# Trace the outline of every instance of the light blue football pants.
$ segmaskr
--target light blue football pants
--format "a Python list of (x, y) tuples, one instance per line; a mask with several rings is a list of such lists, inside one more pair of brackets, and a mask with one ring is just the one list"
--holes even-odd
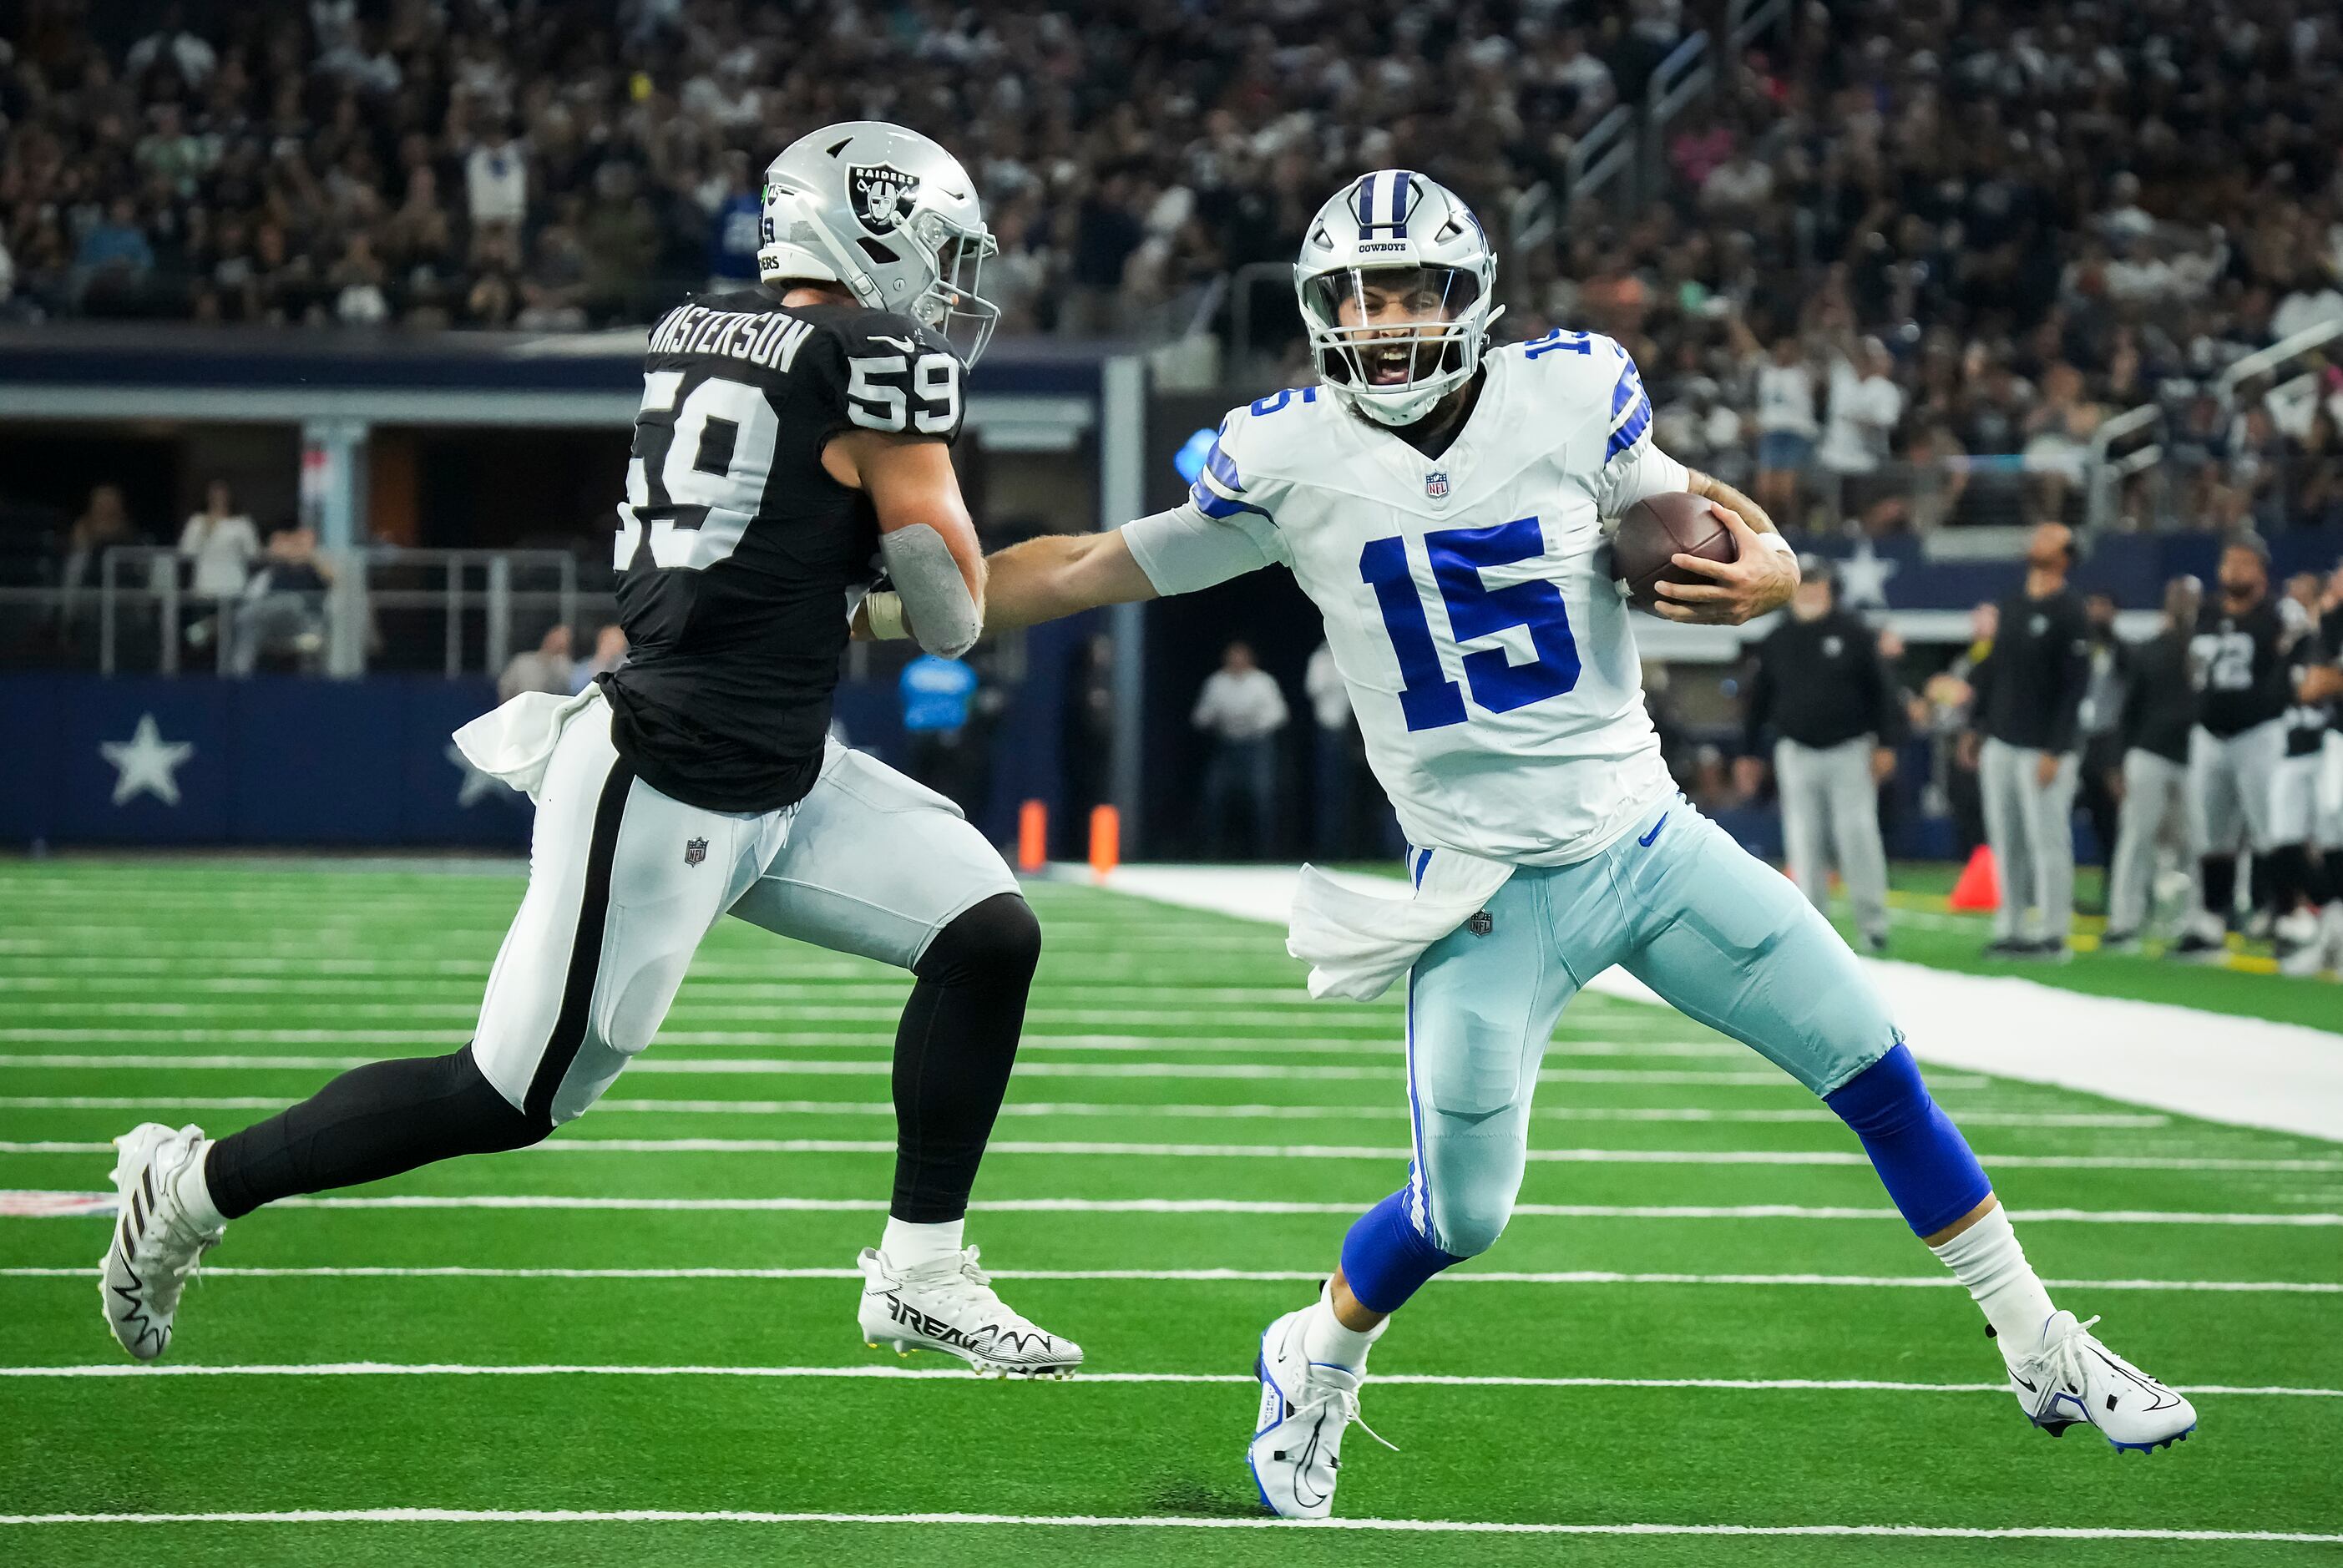
[[(1683, 1012), (1751, 1046), (1818, 1096), (1830, 1094), (1889, 1052), (1900, 1038), (1885, 1005), (1847, 946), (1788, 879), (1747, 853), (1681, 796), (1653, 806), (1636, 827), (1598, 855), (1567, 867), (1518, 869), (1483, 913), (1427, 949), (1411, 972), (1408, 1000), (1408, 1082), (1414, 1141), (1407, 1218), (1436, 1247), (1461, 1258), (1488, 1250), (1507, 1222), (1524, 1172), (1530, 1110), (1541, 1064), (1562, 1011), (1587, 980), (1617, 963)], [(1420, 879), (1426, 854), (1412, 850), (1410, 870)]]

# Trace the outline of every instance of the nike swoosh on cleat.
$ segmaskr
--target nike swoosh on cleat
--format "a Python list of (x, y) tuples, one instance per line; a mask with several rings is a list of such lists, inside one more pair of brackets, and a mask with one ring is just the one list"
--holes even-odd
[(1648, 848), (1653, 844), (1663, 829), (1671, 813), (1664, 812), (1662, 816), (1647, 834), (1639, 837), (1637, 841), (1640, 846)]

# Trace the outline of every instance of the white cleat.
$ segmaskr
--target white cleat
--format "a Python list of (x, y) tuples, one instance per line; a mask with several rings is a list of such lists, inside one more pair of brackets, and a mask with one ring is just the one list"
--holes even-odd
[(2316, 976), (2326, 967), (2330, 926), (2320, 910), (2314, 909), (2298, 909), (2277, 921), (2273, 930), (2273, 947), (2280, 974), (2297, 978)]
[(158, 1123), (145, 1123), (114, 1141), (120, 1152), (112, 1177), (120, 1201), (117, 1223), (101, 1266), (101, 1296), (109, 1328), (121, 1346), (139, 1362), (153, 1362), (170, 1347), (175, 1315), (186, 1282), (193, 1275), (201, 1254), (221, 1239), (221, 1227), (203, 1228), (187, 1211), (177, 1191), (178, 1178), (202, 1158), (208, 1143), (200, 1129), (191, 1125), (176, 1132)]
[(2077, 1322), (2071, 1312), (2060, 1311), (2046, 1322), (2041, 1341), (2031, 1352), (2009, 1363), (2010, 1386), (2032, 1422), (2056, 1437), (2073, 1424), (2087, 1423), (2098, 1428), (2117, 1450), (2148, 1452), (2185, 1439), (2197, 1428), (2197, 1415), (2188, 1400), (2111, 1352), (2089, 1330), (2099, 1319)]
[(965, 1360), (979, 1377), (1059, 1379), (1071, 1377), (1082, 1362), (1082, 1351), (1073, 1342), (1043, 1331), (1006, 1305), (990, 1287), (990, 1276), (979, 1267), (979, 1250), (971, 1246), (939, 1264), (898, 1271), (877, 1249), (863, 1249), (858, 1261), (866, 1281), (858, 1316), (862, 1336), (872, 1348), (888, 1344), (905, 1356), (920, 1350), (940, 1351)]
[(1333, 1364), (1309, 1362), (1303, 1351), (1303, 1327), (1311, 1309), (1304, 1308), (1278, 1318), (1264, 1332), (1255, 1370), (1262, 1387), (1256, 1428), (1247, 1450), (1247, 1461), (1264, 1505), (1282, 1518), (1323, 1519), (1329, 1515), (1338, 1478), (1341, 1442), (1347, 1426), (1356, 1421), (1376, 1442), (1393, 1447), (1360, 1419), (1359, 1392), (1363, 1374)]

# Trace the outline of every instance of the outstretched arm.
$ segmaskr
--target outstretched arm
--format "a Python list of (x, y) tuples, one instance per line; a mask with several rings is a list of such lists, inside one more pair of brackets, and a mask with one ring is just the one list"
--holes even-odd
[(1161, 596), (1132, 554), (1121, 529), (1085, 535), (1044, 535), (1016, 544), (988, 558), (990, 594), (988, 628), (998, 629), (1033, 625), (1104, 605), (1145, 601)]
[(1708, 500), (1741, 545), (1737, 559), (1725, 564), (1682, 553), (1673, 557), (1674, 564), (1709, 580), (1696, 583), (1660, 582), (1655, 613), (1665, 618), (1687, 623), (1739, 625), (1777, 608), (1787, 601), (1800, 580), (1795, 558), (1763, 508), (1730, 484), (1696, 470), (1689, 470), (1684, 488)]

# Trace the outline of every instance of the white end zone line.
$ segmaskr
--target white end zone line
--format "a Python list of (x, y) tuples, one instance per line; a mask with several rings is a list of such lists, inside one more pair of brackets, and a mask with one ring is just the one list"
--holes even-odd
[[(994, 1140), (987, 1154), (1055, 1157), (1243, 1159), (1406, 1161), (1407, 1149), (1353, 1145), (1149, 1143), (1112, 1141)], [(514, 1153), (640, 1154), (705, 1153), (895, 1155), (896, 1142), (878, 1140), (687, 1138), (667, 1139), (552, 1138)], [(1845, 1151), (1683, 1151), (1574, 1148), (1529, 1150), (1526, 1159), (1533, 1163), (1871, 1168), (1867, 1154)], [(2343, 1158), (2287, 1159), (1979, 1154), (1987, 1168), (2253, 1173), (2343, 1173)], [(113, 1145), (105, 1141), (0, 1141), (0, 1155), (95, 1155), (113, 1152)]]
[[(226, 1266), (203, 1269), (205, 1278), (284, 1279), (456, 1279), (661, 1281), (841, 1281), (862, 1278), (858, 1269), (835, 1267), (779, 1267), (587, 1268), (453, 1266)], [(1899, 1288), (1961, 1288), (1950, 1275), (1901, 1276), (1848, 1276), (1816, 1274), (1709, 1274), (1592, 1271), (1448, 1271), (1433, 1278), (1443, 1284), (1610, 1285), (1715, 1285), (1745, 1287)], [(1174, 1270), (990, 1270), (995, 1280), (1064, 1282), (1322, 1282), (1325, 1271), (1212, 1269)], [(2343, 1295), (2343, 1282), (2277, 1281), (2215, 1281), (2046, 1279), (2045, 1286), (2075, 1290)], [(91, 1267), (0, 1266), (0, 1279), (89, 1279)]]
[(1267, 1530), (1378, 1533), (1588, 1536), (1812, 1537), (2307, 1543), (2343, 1543), (2343, 1534), (2288, 1532), (2060, 1526), (1776, 1525), (1439, 1521), (1342, 1518), (1295, 1521), (1257, 1517), (1025, 1515), (954, 1513), (869, 1514), (816, 1512), (624, 1510), (473, 1510), (391, 1506), (374, 1509), (212, 1513), (0, 1514), (0, 1525), (218, 1524), (237, 1523), (718, 1523), (1051, 1527), (1082, 1529)]
[[(278, 1210), (519, 1210), (713, 1212), (884, 1212), (884, 1200), (787, 1197), (663, 1198), (548, 1194), (413, 1195), (311, 1196), (279, 1200), (268, 1207)], [(970, 1211), (991, 1213), (1332, 1215), (1355, 1218), (1361, 1209), (1357, 1201), (1068, 1197), (974, 1201)], [(1766, 1220), (1900, 1221), (1892, 1207), (1783, 1205), (1622, 1205), (1520, 1203), (1513, 1210), (1514, 1219)], [(2343, 1213), (2050, 1209), (2011, 1210), (2012, 1221), (2028, 1225), (2055, 1222), (2325, 1228), (2343, 1227)], [(0, 1189), (0, 1219), (112, 1216), (117, 1209), (114, 1192)]]
[[(509, 1377), (585, 1376), (982, 1382), (965, 1367), (913, 1368), (884, 1363), (824, 1366), (662, 1365), (576, 1363), (478, 1364), (378, 1362), (207, 1364), (175, 1362), (144, 1364), (119, 1362), (54, 1366), (0, 1366), (0, 1379), (133, 1379), (160, 1377)], [(1378, 1387), (1614, 1389), (1745, 1392), (2010, 1394), (2006, 1381), (1951, 1383), (1848, 1379), (1625, 1378), (1378, 1373), (1373, 1380)], [(1108, 1385), (1255, 1384), (1251, 1372), (1085, 1372), (1055, 1386)], [(2189, 1385), (2180, 1391), (2192, 1395), (2236, 1397), (2343, 1398), (2343, 1390), (2283, 1386)]]
[[(2089, 995), (2016, 977), (1973, 977), (1904, 961), (1861, 959), (1897, 1016), (1912, 1030), (1908, 1046), (1925, 1062), (2062, 1087), (2207, 1120), (2343, 1141), (2343, 1034), (2159, 1003)], [(1297, 872), (1284, 869), (1128, 866), (1111, 874), (1108, 888), (1136, 896), (1284, 926), (1291, 908)], [(1642, 982), (1615, 968), (1594, 978), (1591, 991), (1665, 1005)]]

